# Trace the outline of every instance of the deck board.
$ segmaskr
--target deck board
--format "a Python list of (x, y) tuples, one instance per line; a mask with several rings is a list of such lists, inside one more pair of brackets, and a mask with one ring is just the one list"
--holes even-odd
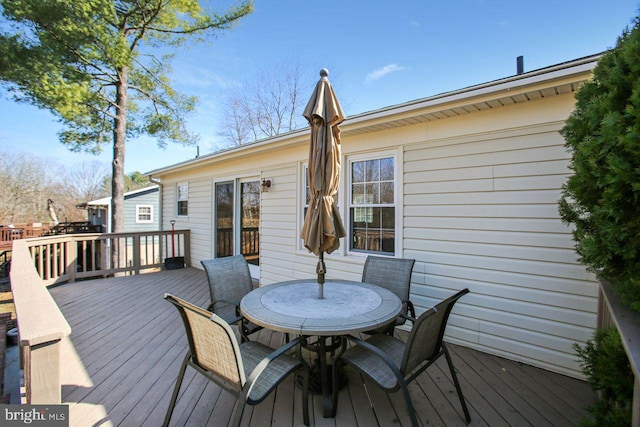
[[(208, 282), (203, 271), (191, 268), (149, 274), (75, 282), (51, 288), (51, 293), (71, 326), (72, 332), (63, 344), (63, 402), (70, 405), (70, 425), (158, 426), (162, 422), (187, 345), (181, 321), (176, 310), (163, 300), (163, 295), (168, 292), (201, 306), (209, 304)], [(539, 426), (576, 425), (581, 417), (587, 415), (586, 407), (593, 403), (593, 394), (584, 382), (456, 345), (449, 345), (474, 426), (527, 425)], [(311, 395), (310, 415), (313, 426), (402, 426), (411, 425), (401, 393), (388, 395), (369, 385), (365, 389), (361, 375), (347, 367), (348, 384), (340, 391), (336, 419), (322, 418), (321, 396)], [(420, 424), (424, 426), (464, 426), (463, 414), (444, 357), (409, 386)], [(233, 397), (188, 368), (171, 424), (179, 426), (219, 426), (228, 424), (235, 401)], [(281, 384), (272, 395), (256, 407), (247, 407), (242, 426), (302, 426), (302, 394), (291, 376)], [(283, 344), (283, 334), (262, 330), (257, 335), (258, 341), (275, 346)]]

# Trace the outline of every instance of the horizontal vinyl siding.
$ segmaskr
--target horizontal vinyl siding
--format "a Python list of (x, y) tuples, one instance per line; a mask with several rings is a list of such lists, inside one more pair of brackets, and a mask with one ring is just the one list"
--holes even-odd
[(161, 229), (166, 230), (171, 230), (170, 220), (175, 219), (176, 215), (176, 211), (175, 207), (176, 199), (177, 195), (176, 194), (177, 190), (175, 185), (170, 184), (168, 185), (163, 185), (161, 194), (162, 194), (161, 204), (163, 211)]
[(297, 243), (297, 193), (298, 189), (297, 178), (297, 164), (293, 162), (276, 168), (264, 170), (262, 175), (272, 179), (273, 185), (270, 191), (262, 193), (261, 201), (260, 250), (260, 283), (263, 284), (292, 279), (296, 263), (294, 254)]
[[(160, 213), (159, 206), (159, 191), (157, 190), (147, 194), (137, 195), (126, 197), (124, 205), (125, 217), (125, 231), (130, 232), (134, 232), (155, 230), (159, 230), (159, 217)], [(137, 214), (136, 207), (141, 205), (148, 206), (152, 206), (152, 222), (146, 223), (148, 222), (138, 223), (137, 220)]]
[(177, 216), (176, 184), (171, 183), (164, 186), (163, 199), (163, 206), (166, 212), (163, 217), (164, 229), (171, 230), (170, 220), (175, 220), (175, 229), (190, 229), (190, 248), (191, 266), (200, 267), (200, 260), (211, 258), (212, 245), (211, 241), (212, 235), (211, 227), (212, 221), (212, 178), (200, 177), (190, 179), (186, 177), (177, 181), (181, 183), (188, 183), (188, 216)]
[[(575, 377), (582, 377), (571, 345), (589, 339), (596, 323), (597, 283), (577, 261), (570, 229), (560, 221), (557, 208), (562, 186), (571, 172), (567, 166), (570, 157), (558, 132), (575, 103), (572, 93), (530, 102), (492, 108), (459, 116), (440, 119), (396, 127), (381, 122), (377, 130), (350, 134), (342, 139), (343, 169), (350, 157), (397, 149), (401, 177), (398, 182), (400, 194), (398, 233), (403, 237), (399, 256), (416, 259), (411, 286), (411, 297), (419, 313), (457, 290), (467, 287), (472, 291), (456, 305), (447, 330), (447, 340)], [(199, 260), (212, 257), (212, 181), (256, 174), (273, 181), (271, 189), (261, 195), (260, 242), (261, 246), (260, 285), (286, 280), (315, 277), (318, 257), (301, 247), (299, 235), (301, 226), (301, 163), (308, 157), (308, 142), (295, 135), (286, 145), (274, 140), (274, 148), (258, 146), (235, 157), (217, 159), (162, 175), (164, 227), (170, 229), (169, 220), (176, 218), (176, 227), (191, 229), (192, 265), (199, 267)], [(366, 253), (348, 253), (348, 237), (337, 252), (325, 256), (328, 278), (360, 280)], [(176, 183), (189, 182), (189, 217), (175, 218)], [(348, 192), (345, 168), (339, 192), (343, 219)]]
[(562, 137), (557, 133), (562, 125), (553, 123), (476, 137), (427, 142), (407, 146), (404, 156), (404, 256), (416, 259), (412, 283), (412, 299), (420, 312), (458, 289), (467, 287), (472, 291), (455, 308), (447, 334), (452, 341), (573, 376), (580, 376), (573, 344), (590, 338), (594, 325), (598, 291), (593, 277), (578, 263), (570, 231), (559, 219), (557, 208), (562, 186), (569, 174), (567, 154)]
[(189, 182), (189, 204), (188, 221), (191, 232), (191, 263), (196, 266), (200, 266), (200, 260), (209, 259), (213, 257), (212, 252), (212, 180), (209, 178), (200, 178)]
[[(297, 181), (300, 173), (300, 163), (290, 163), (276, 168), (264, 170), (262, 175), (273, 179), (274, 185), (269, 192), (262, 193), (261, 204), (261, 285), (287, 280), (309, 278), (316, 278), (315, 274), (318, 257), (301, 246), (300, 232), (302, 220), (301, 183)], [(343, 256), (344, 247), (332, 254), (325, 254), (325, 261), (327, 269), (327, 278), (338, 278), (360, 281), (365, 257)], [(343, 238), (341, 244), (346, 244)]]

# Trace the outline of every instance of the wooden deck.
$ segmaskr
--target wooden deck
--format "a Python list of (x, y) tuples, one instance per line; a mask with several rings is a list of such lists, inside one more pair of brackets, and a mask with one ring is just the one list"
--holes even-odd
[[(72, 332), (63, 349), (63, 402), (70, 405), (70, 426), (120, 425), (125, 426), (159, 426), (163, 420), (177, 373), (186, 349), (186, 340), (177, 311), (161, 298), (167, 291), (204, 307), (210, 302), (205, 272), (191, 268), (140, 275), (69, 283), (51, 289), (51, 293), (71, 326)], [(449, 345), (472, 418), (471, 425), (507, 426), (555, 426), (576, 425), (580, 417), (587, 414), (584, 408), (593, 402), (593, 394), (584, 382), (459, 346)], [(336, 419), (324, 419), (321, 414), (321, 401), (315, 395), (310, 410), (313, 426), (410, 426), (404, 403), (399, 393), (389, 396), (372, 387), (365, 388), (359, 374), (348, 369), (348, 384), (340, 393)], [(447, 426), (464, 425), (463, 415), (443, 358), (411, 385), (410, 390), (422, 425)], [(172, 425), (222, 426), (228, 423), (235, 399), (189, 369), (172, 420)], [(244, 424), (252, 426), (302, 426), (301, 393), (290, 377), (266, 400), (245, 412)], [(277, 346), (283, 342), (282, 334), (265, 331), (260, 332), (259, 340)]]

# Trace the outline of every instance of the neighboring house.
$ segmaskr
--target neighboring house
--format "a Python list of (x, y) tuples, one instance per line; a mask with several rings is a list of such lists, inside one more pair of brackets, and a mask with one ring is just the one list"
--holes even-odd
[[(160, 193), (158, 184), (125, 193), (124, 198), (124, 232), (130, 232), (160, 230), (160, 212), (159, 207)], [(78, 206), (87, 210), (88, 221), (93, 225), (101, 225), (104, 232), (108, 233), (111, 232), (111, 197), (108, 197), (88, 202)]]
[[(472, 291), (456, 306), (447, 331), (449, 341), (576, 377), (582, 377), (572, 344), (589, 340), (596, 324), (598, 288), (595, 278), (577, 260), (570, 229), (562, 223), (556, 207), (569, 172), (569, 155), (559, 132), (574, 106), (574, 92), (589, 78), (599, 56), (592, 56), (443, 94), (349, 117), (342, 125), (342, 173), (338, 202), (347, 233), (338, 251), (325, 257), (328, 277), (360, 280), (364, 259), (370, 254), (416, 259), (411, 286), (411, 298), (419, 312), (465, 286)], [(260, 252), (251, 269), (262, 285), (297, 278), (315, 278), (317, 257), (305, 250), (299, 237), (306, 203), (306, 166), (309, 144), (308, 128), (208, 155), (147, 173), (161, 183), (163, 228), (168, 229), (173, 219), (178, 229), (191, 229), (191, 263), (198, 268), (202, 259), (242, 252)], [(253, 241), (256, 226), (259, 230), (259, 243)], [(261, 182), (271, 181), (271, 187), (262, 189)]]

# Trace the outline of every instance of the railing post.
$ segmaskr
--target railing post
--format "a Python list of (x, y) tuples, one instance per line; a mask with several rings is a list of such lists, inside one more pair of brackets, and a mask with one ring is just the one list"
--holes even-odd
[(166, 243), (167, 239), (166, 238), (166, 234), (162, 233), (158, 235), (158, 243), (159, 249), (158, 247), (159, 258), (159, 262), (162, 263), (165, 257), (165, 250), (164, 250)]
[(613, 326), (610, 314), (602, 288), (598, 286), (598, 305), (596, 326), (597, 330), (612, 326)]
[(191, 266), (190, 257), (190, 230), (185, 230), (184, 233), (184, 248), (185, 264), (186, 268)]
[(61, 356), (61, 340), (71, 333), (71, 329), (52, 297), (44, 285), (42, 280), (35, 268), (26, 240), (15, 241), (13, 248), (13, 267), (10, 273), (11, 286), (19, 327), (19, 331), (21, 355), (21, 364), (24, 370), (26, 395), (26, 404), (61, 404)]
[(72, 239), (64, 243), (67, 247), (66, 253), (69, 258), (70, 262), (67, 264), (68, 268), (67, 272), (69, 276), (69, 282), (75, 282), (76, 275), (78, 263), (77, 265), (77, 243), (75, 239)]
[(141, 254), (140, 247), (141, 239), (139, 234), (135, 234), (133, 237), (133, 266), (134, 274), (140, 274), (141, 258)]
[(32, 346), (22, 344), (24, 371), (26, 394), (25, 399), (27, 404), (61, 404), (60, 355), (60, 339), (52, 341), (46, 342)]

